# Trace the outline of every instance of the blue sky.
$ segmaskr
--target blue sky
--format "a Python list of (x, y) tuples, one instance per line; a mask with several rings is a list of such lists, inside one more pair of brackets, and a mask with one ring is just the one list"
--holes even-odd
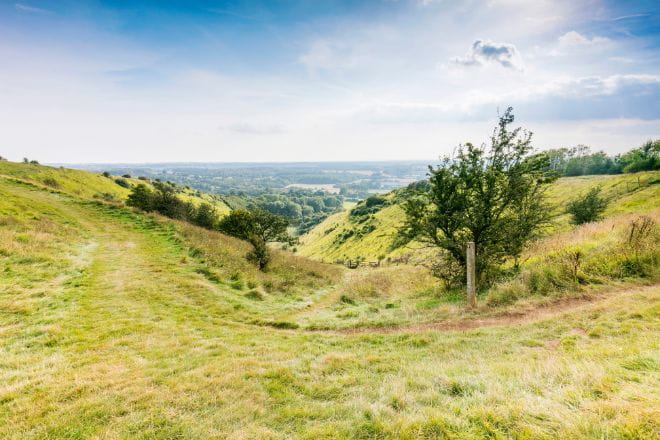
[(498, 110), (513, 105), (519, 123), (535, 132), (535, 143), (539, 149), (584, 144), (613, 153), (624, 151), (660, 134), (660, 7), (657, 1), (495, 0), (473, 1), (424, 0), (192, 1), (134, 1), (0, 0), (0, 155), (16, 160), (25, 156), (49, 162), (241, 161), (433, 159), (452, 150), (459, 142), (484, 142), (496, 120)]

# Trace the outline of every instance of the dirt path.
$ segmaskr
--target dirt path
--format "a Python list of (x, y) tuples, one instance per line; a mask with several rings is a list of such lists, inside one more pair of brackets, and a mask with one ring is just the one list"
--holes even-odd
[(604, 293), (577, 298), (570, 298), (562, 299), (547, 305), (539, 306), (527, 310), (512, 312), (506, 311), (496, 316), (480, 318), (471, 318), (448, 321), (427, 323), (394, 327), (368, 327), (318, 331), (323, 333), (355, 335), (366, 334), (400, 334), (419, 333), (428, 331), (457, 332), (489, 327), (505, 327), (515, 325), (521, 325), (545, 320), (565, 314), (579, 311), (592, 306), (607, 302), (622, 295), (631, 295), (643, 292), (648, 292), (660, 294), (660, 283), (650, 286), (630, 287), (612, 290)]

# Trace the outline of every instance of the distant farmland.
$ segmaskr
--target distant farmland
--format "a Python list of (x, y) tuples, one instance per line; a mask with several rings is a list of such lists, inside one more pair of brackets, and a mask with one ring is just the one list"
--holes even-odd
[(295, 188), (309, 190), (320, 190), (332, 194), (339, 194), (340, 189), (333, 184), (312, 184), (298, 183), (294, 183), (286, 186), (285, 188)]

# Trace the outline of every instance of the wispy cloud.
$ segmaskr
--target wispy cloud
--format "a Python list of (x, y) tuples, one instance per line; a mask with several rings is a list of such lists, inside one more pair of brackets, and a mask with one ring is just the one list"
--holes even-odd
[(26, 4), (20, 3), (16, 3), (15, 2), (14, 7), (17, 11), (29, 13), (44, 14), (48, 14), (52, 13), (52, 11), (45, 9), (28, 5)]
[(506, 68), (510, 68), (518, 70), (523, 70), (523, 65), (522, 58), (515, 45), (508, 43), (501, 43), (479, 39), (474, 42), (464, 57), (454, 57), (451, 61), (454, 65), (463, 66), (480, 66), (488, 64), (498, 64)]
[(594, 36), (590, 38), (574, 30), (561, 34), (557, 41), (556, 47), (549, 51), (549, 55), (556, 56), (563, 55), (571, 52), (587, 50), (591, 51), (595, 49), (604, 47), (612, 41), (608, 38), (599, 36)]
[(251, 135), (267, 135), (280, 134), (285, 132), (285, 128), (281, 125), (277, 124), (261, 124), (249, 122), (238, 122), (226, 125), (221, 125), (220, 129), (240, 134)]

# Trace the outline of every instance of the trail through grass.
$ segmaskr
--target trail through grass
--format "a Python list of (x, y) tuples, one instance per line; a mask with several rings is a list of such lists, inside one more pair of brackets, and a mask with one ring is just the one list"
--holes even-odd
[[(95, 438), (111, 439), (286, 438), (657, 438), (660, 388), (660, 307), (657, 288), (629, 289), (601, 302), (539, 322), (447, 333), (426, 331), (415, 334), (320, 334), (297, 330), (282, 330), (249, 324), (245, 317), (258, 317), (267, 301), (251, 309), (242, 292), (210, 280), (198, 271), (200, 264), (170, 228), (124, 210), (111, 208), (7, 182), (0, 182), (0, 212), (4, 219), (0, 229), (0, 439)], [(321, 300), (325, 294), (310, 292), (309, 302)]]

